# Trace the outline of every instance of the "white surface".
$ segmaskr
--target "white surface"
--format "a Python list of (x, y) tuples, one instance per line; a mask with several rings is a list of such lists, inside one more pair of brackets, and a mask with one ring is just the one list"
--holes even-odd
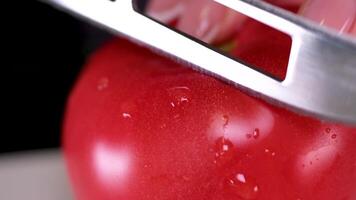
[(47, 151), (39, 151), (22, 153), (6, 154), (0, 155), (0, 199), (3, 200), (71, 200), (73, 199), (63, 161), (59, 150), (49, 150)]

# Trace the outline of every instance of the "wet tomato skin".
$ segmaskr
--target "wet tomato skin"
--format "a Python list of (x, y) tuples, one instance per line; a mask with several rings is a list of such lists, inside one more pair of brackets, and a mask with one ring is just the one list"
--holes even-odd
[(68, 169), (77, 199), (84, 200), (110, 199), (141, 200), (164, 200), (168, 199), (211, 200), (248, 199), (275, 200), (303, 199), (318, 200), (356, 200), (356, 129), (341, 126), (298, 115), (281, 108), (270, 105), (258, 99), (251, 97), (231, 86), (182, 66), (122, 39), (115, 39), (96, 52), (89, 60), (69, 98), (64, 126), (63, 144)]

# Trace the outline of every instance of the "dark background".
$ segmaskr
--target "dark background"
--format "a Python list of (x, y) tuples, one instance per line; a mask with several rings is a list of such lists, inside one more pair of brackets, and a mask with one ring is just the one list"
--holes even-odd
[(61, 124), (67, 96), (81, 68), (85, 62), (85, 58), (99, 45), (110, 37), (110, 35), (87, 24), (77, 20), (66, 14), (60, 12), (45, 4), (35, 1), (22, 1), (10, 3), (3, 7), (4, 11), (2, 15), (5, 22), (2, 27), (2, 49), (1, 100), (1, 126), (0, 153), (24, 150), (58, 147), (60, 143)]

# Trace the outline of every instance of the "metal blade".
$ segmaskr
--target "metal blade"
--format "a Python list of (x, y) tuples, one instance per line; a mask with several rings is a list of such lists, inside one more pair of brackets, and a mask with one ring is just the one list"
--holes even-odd
[(257, 71), (242, 63), (227, 57), (207, 47), (201, 43), (178, 33), (147, 17), (140, 14), (135, 11), (131, 0), (119, 0), (115, 1), (105, 0), (46, 0), (46, 2), (92, 21), (103, 27), (107, 28), (114, 32), (123, 34), (137, 41), (158, 49), (173, 56), (188, 62), (193, 68), (206, 72), (211, 75), (242, 87), (246, 88), (254, 94), (260, 94), (298, 111), (318, 117), (356, 125), (356, 43), (352, 39), (340, 36), (326, 28), (321, 28), (294, 15), (269, 4), (256, 0), (214, 0), (217, 2), (257, 20), (274, 28), (290, 35), (293, 41), (286, 79), (281, 82)]

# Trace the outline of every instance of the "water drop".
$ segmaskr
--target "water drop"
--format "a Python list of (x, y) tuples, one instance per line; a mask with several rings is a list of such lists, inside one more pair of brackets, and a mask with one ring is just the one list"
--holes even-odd
[(236, 179), (241, 182), (244, 183), (246, 183), (246, 179), (244, 175), (240, 173), (239, 172), (236, 176)]
[(271, 156), (275, 156), (276, 154), (276, 152), (272, 151), (269, 149), (265, 149), (264, 152), (270, 154)]
[(146, 162), (148, 163), (144, 163), (143, 167), (146, 168), (152, 168), (152, 163), (150, 162)]
[(253, 138), (256, 139), (259, 137), (260, 133), (259, 129), (257, 128), (256, 128), (253, 133)]
[(229, 150), (229, 146), (225, 144), (223, 146), (223, 151), (225, 151), (225, 152)]
[(184, 103), (185, 102), (189, 102), (189, 99), (187, 97), (183, 97), (183, 95), (180, 99), (180, 102)]
[(164, 123), (160, 125), (161, 130), (162, 129), (166, 128), (166, 124)]
[(217, 164), (217, 166), (224, 166), (232, 160), (235, 155), (233, 147), (234, 148), (233, 144), (229, 140), (222, 137), (215, 142), (214, 151), (215, 158), (214, 160), (214, 164)]
[(330, 133), (331, 131), (331, 129), (329, 128), (327, 128), (325, 129), (326, 133)]
[(251, 200), (255, 199), (259, 196), (258, 195), (260, 189), (259, 187), (254, 180), (254, 179), (251, 178), (242, 173), (237, 173), (237, 174), (233, 176), (234, 177), (228, 179), (228, 181), (226, 182), (229, 186), (228, 188), (229, 192), (234, 193), (234, 194), (242, 199)]
[(217, 140), (215, 146), (215, 156), (218, 157), (223, 155), (227, 152), (233, 148), (233, 144), (228, 140), (224, 138), (221, 138)]
[(109, 83), (109, 79), (105, 77), (103, 78), (101, 78), (98, 82), (97, 87), (98, 91), (101, 91), (107, 88)]
[(259, 190), (258, 186), (257, 185), (253, 188), (254, 192), (258, 192)]
[(131, 114), (127, 113), (122, 113), (123, 118), (131, 118), (132, 117)]
[(187, 104), (190, 100), (190, 95), (191, 97), (190, 90), (188, 87), (180, 86), (178, 87), (173, 87), (168, 89), (168, 94), (171, 98), (171, 100), (170, 105), (175, 108), (176, 107), (181, 106)]
[(331, 137), (332, 139), (336, 139), (337, 137), (336, 133), (335, 135), (334, 133)]

